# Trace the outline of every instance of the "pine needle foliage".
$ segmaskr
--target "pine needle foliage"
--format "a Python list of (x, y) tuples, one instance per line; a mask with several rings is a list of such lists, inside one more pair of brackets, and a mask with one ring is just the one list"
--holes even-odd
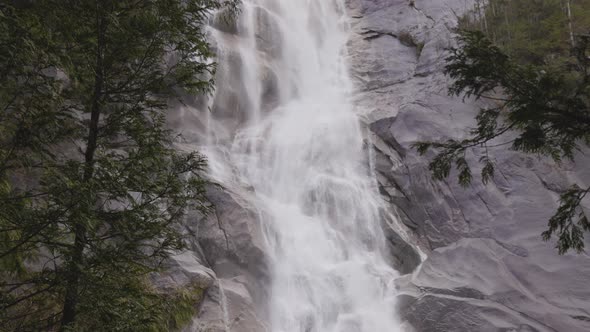
[[(483, 148), (485, 152), (480, 161), (483, 165), (481, 176), (485, 184), (493, 178), (495, 167), (487, 152), (489, 143), (501, 137), (509, 137), (512, 150), (548, 156), (559, 162), (565, 159), (574, 160), (575, 152), (590, 145), (590, 59), (588, 55), (590, 36), (578, 35), (576, 45), (571, 51), (571, 55), (560, 67), (524, 65), (515, 61), (481, 32), (462, 30), (459, 35), (459, 47), (451, 49), (447, 61), (446, 72), (454, 81), (449, 90), (452, 95), (492, 100), (498, 106), (481, 109), (476, 118), (477, 125), (466, 139), (441, 142), (419, 142), (414, 145), (421, 155), (432, 149), (437, 152), (429, 167), (435, 179), (441, 180), (448, 177), (453, 166), (457, 167), (459, 184), (468, 186), (473, 178), (465, 157), (467, 150), (476, 147)], [(562, 255), (571, 249), (579, 252), (584, 249), (584, 232), (590, 230), (590, 224), (580, 204), (590, 189), (575, 186), (561, 194), (560, 205), (555, 215), (550, 219), (547, 231), (542, 234), (543, 239), (549, 240), (553, 235), (557, 236), (557, 249)]]
[(165, 331), (173, 325), (162, 314), (179, 304), (178, 299), (164, 298), (145, 285), (146, 276), (173, 252), (185, 248), (178, 226), (187, 209), (195, 209), (207, 214), (210, 207), (206, 199), (202, 171), (206, 161), (198, 152), (184, 153), (173, 148), (174, 133), (167, 129), (165, 120), (168, 103), (182, 93), (208, 93), (212, 87), (213, 56), (203, 28), (211, 12), (225, 6), (236, 8), (236, 1), (196, 0), (25, 0), (0, 1), (0, 331)]

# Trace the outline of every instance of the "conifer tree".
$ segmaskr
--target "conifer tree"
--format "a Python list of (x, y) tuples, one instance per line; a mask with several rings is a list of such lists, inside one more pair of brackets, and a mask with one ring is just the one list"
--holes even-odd
[(3, 1), (0, 5), (0, 208), (0, 331), (136, 331), (167, 330), (174, 325), (166, 312), (179, 303), (151, 292), (145, 277), (174, 251), (185, 247), (177, 227), (187, 209), (197, 209), (206, 214), (208, 208), (201, 173), (206, 161), (197, 152), (185, 153), (173, 149), (174, 134), (166, 128), (165, 115), (169, 102), (181, 92), (207, 93), (212, 85), (212, 54), (203, 29), (211, 12), (224, 6), (235, 8), (236, 2), (216, 0), (38, 0), (34, 1)]

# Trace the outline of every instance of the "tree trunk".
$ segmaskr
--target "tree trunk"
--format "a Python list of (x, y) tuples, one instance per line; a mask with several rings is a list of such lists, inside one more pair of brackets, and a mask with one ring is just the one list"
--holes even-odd
[(479, 5), (481, 12), (480, 14), (483, 22), (484, 32), (487, 34), (489, 34), (489, 30), (488, 25), (486, 11), (487, 7), (485, 2), (483, 2)]
[[(95, 153), (97, 146), (98, 130), (101, 112), (101, 103), (104, 78), (103, 58), (104, 38), (106, 23), (102, 12), (97, 7), (97, 16), (96, 20), (97, 28), (97, 42), (94, 90), (92, 99), (91, 116), (85, 154), (84, 173), (83, 181), (88, 182), (93, 178)], [(80, 279), (82, 272), (81, 267), (84, 261), (84, 251), (86, 243), (86, 225), (79, 220), (75, 220), (75, 237), (71, 264), (68, 268), (68, 277), (64, 302), (60, 331), (64, 331), (66, 327), (75, 321), (76, 315), (76, 311), (79, 299), (79, 289)]]
[(571, 46), (574, 47), (575, 45), (575, 40), (574, 35), (572, 18), (571, 9), (571, 0), (567, 0), (566, 2), (566, 6), (568, 22), (569, 31), (570, 39)]
[[(508, 1), (502, 6), (503, 8), (503, 14), (506, 27), (506, 34), (508, 42), (511, 42), (512, 38), (511, 33), (511, 28), (509, 19), (508, 14), (509, 9), (510, 11), (510, 1)], [(499, 33), (502, 33), (501, 29)]]

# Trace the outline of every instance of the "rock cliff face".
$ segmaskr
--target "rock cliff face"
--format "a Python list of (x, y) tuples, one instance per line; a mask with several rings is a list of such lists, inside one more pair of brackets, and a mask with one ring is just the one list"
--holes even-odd
[[(410, 146), (417, 140), (443, 140), (464, 135), (472, 124), (479, 105), (447, 96), (448, 79), (442, 72), (447, 47), (453, 45), (452, 30), (456, 25), (457, 19), (473, 3), (465, 0), (349, 0), (348, 4), (354, 23), (349, 47), (351, 68), (359, 90), (355, 98), (359, 111), (364, 113), (367, 125), (375, 136), (376, 164), (383, 193), (398, 210), (402, 219), (419, 237), (428, 257), (416, 272), (398, 281), (404, 294), (402, 314), (418, 331), (590, 331), (590, 259), (587, 254), (557, 255), (552, 243), (542, 242), (540, 235), (557, 206), (558, 193), (572, 183), (590, 184), (590, 156), (582, 154), (576, 157), (576, 165), (566, 163), (559, 166), (546, 159), (516, 153), (500, 148), (492, 150), (498, 171), (493, 182), (484, 187), (476, 178), (470, 188), (461, 188), (452, 176), (445, 182), (433, 182), (428, 171), (428, 156), (420, 157)], [(476, 164), (481, 151), (473, 150), (468, 158)]]
[[(367, 127), (374, 150), (374, 163), (383, 196), (411, 232), (414, 243), (409, 244), (384, 221), (384, 227), (391, 246), (392, 262), (404, 275), (398, 281), (401, 315), (417, 332), (453, 331), (590, 331), (590, 259), (587, 254), (558, 256), (552, 243), (541, 242), (540, 234), (557, 205), (558, 192), (574, 182), (590, 184), (590, 156), (580, 154), (576, 165), (564, 164), (559, 166), (550, 161), (501, 149), (493, 150), (498, 172), (493, 182), (484, 187), (476, 178), (470, 188), (461, 188), (453, 177), (443, 183), (433, 181), (428, 170), (429, 156), (421, 157), (410, 147), (415, 141), (444, 139), (464, 135), (472, 124), (479, 105), (447, 96), (448, 79), (442, 72), (447, 47), (453, 45), (452, 31), (459, 15), (472, 5), (471, 0), (347, 0), (352, 27), (348, 50), (350, 67), (357, 89), (353, 101)], [(194, 323), (187, 331), (222, 331), (253, 332), (268, 331), (268, 314), (265, 309), (269, 288), (269, 268), (258, 217), (263, 211), (256, 210), (252, 193), (238, 186), (224, 189), (212, 186), (208, 195), (217, 210), (207, 218), (197, 215), (187, 215), (186, 232), (192, 251), (177, 257), (160, 282), (182, 285), (194, 280), (208, 288)], [(182, 130), (186, 141), (178, 147), (185, 148), (201, 143), (205, 117), (194, 109), (204, 107), (203, 101), (195, 101), (195, 108), (179, 107), (170, 117), (171, 125)], [(230, 82), (227, 96), (218, 96), (212, 108), (231, 124), (240, 120), (232, 109), (239, 108), (241, 88)], [(223, 46), (226, 56), (232, 58), (232, 45), (240, 42), (236, 27), (218, 21), (214, 28), (225, 42)], [(274, 48), (272, 32), (258, 36), (263, 53), (272, 58)], [(273, 107), (273, 76), (270, 70), (264, 92), (267, 106)], [(219, 75), (243, 72), (239, 60), (230, 61), (234, 69), (220, 69)], [(415, 247), (420, 247), (427, 257), (420, 266)], [(258, 22), (272, 30), (272, 26), (261, 13)], [(480, 151), (470, 151), (469, 160), (477, 161)]]

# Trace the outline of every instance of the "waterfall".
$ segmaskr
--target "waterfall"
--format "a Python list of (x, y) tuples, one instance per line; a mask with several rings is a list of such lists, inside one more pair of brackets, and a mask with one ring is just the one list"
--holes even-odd
[(369, 162), (370, 154), (359, 118), (349, 100), (353, 90), (346, 63), (346, 50), (348, 21), (343, 0), (244, 0), (242, 11), (235, 27), (229, 25), (211, 30), (219, 56), (217, 87), (209, 121), (208, 145), (205, 150), (210, 161), (211, 175), (225, 186), (247, 188), (251, 191), (258, 209), (264, 212), (261, 217), (270, 263), (272, 281), (267, 307), (273, 332), (360, 332), (401, 331), (395, 312), (396, 292), (393, 282), (398, 275), (388, 261), (380, 219), (383, 206)]

